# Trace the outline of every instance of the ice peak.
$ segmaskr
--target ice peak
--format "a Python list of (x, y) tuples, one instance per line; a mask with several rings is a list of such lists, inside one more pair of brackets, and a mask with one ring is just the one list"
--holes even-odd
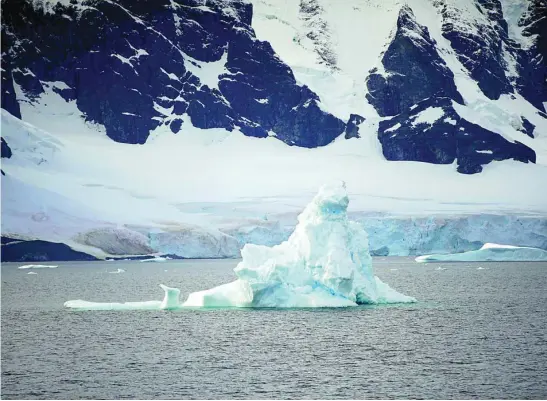
[(339, 182), (325, 185), (320, 188), (317, 194), (301, 214), (298, 218), (299, 222), (314, 220), (313, 217), (322, 219), (323, 220), (331, 220), (346, 219), (347, 217), (346, 213), (349, 202), (345, 181), (341, 181)]

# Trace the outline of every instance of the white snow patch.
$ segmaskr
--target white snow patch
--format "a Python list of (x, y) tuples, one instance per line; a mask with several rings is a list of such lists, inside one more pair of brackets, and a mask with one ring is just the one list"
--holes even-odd
[(229, 71), (225, 67), (228, 57), (228, 51), (226, 50), (218, 61), (210, 62), (204, 62), (197, 60), (185, 55), (186, 60), (185, 66), (191, 73), (198, 77), (202, 85), (206, 85), (211, 89), (219, 89), (218, 85), (220, 75), (229, 74)]
[(179, 81), (180, 83), (180, 79), (173, 73), (168, 73), (165, 69), (161, 68), (160, 68), (162, 72), (168, 76), (171, 80)]
[(395, 131), (401, 127), (401, 124), (400, 123), (396, 123), (396, 124), (389, 128), (384, 131), (384, 132), (388, 132)]
[(412, 126), (416, 126), (419, 124), (426, 124), (431, 125), (438, 120), (444, 115), (444, 110), (439, 107), (430, 107), (418, 113), (414, 118), (413, 117)]

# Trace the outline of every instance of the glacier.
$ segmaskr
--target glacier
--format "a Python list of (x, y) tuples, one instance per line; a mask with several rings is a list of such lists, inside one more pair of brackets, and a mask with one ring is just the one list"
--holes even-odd
[(248, 244), (242, 248), (242, 260), (234, 270), (238, 280), (210, 289), (191, 293), (183, 304), (179, 303), (180, 290), (160, 285), (165, 292), (164, 301), (116, 303), (96, 303), (79, 300), (68, 301), (64, 304), (67, 308), (101, 310), (156, 309), (177, 309), (183, 307), (259, 307), (280, 308), (305, 307), (347, 307), (362, 304), (412, 303), (417, 299), (397, 292), (374, 275), (366, 231), (358, 223), (348, 220), (347, 211), (349, 200), (345, 185), (341, 184), (323, 186), (298, 217), (298, 224), (288, 240), (272, 247)]
[(477, 250), (460, 253), (446, 254), (436, 254), (419, 256), (415, 260), (416, 262), (423, 263), (441, 261), (464, 261), (468, 262), (479, 261), (547, 261), (547, 251), (541, 249), (530, 247), (524, 247), (487, 243)]

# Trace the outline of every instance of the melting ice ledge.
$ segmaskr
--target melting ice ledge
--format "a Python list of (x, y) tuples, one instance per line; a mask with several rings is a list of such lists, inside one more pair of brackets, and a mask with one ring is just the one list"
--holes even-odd
[(368, 236), (360, 224), (348, 220), (347, 211), (349, 201), (344, 183), (333, 186), (324, 186), (299, 216), (296, 228), (287, 241), (272, 247), (248, 244), (242, 250), (242, 260), (234, 270), (238, 280), (207, 290), (191, 293), (185, 302), (180, 302), (180, 289), (160, 285), (165, 292), (163, 301), (115, 303), (91, 302), (80, 300), (66, 301), (65, 306), (69, 308), (89, 310), (172, 309), (192, 307), (345, 307), (361, 304), (414, 303), (415, 298), (401, 294), (387, 285), (374, 275), (368, 245)]

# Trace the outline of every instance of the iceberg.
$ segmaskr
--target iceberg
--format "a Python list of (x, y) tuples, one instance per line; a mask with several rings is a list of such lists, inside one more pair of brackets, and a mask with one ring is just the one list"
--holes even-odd
[(119, 268), (115, 271), (110, 271), (107, 273), (114, 274), (120, 274), (125, 272), (125, 270), (123, 269)]
[(453, 262), (464, 261), (468, 262), (477, 261), (547, 261), (547, 251), (538, 248), (528, 247), (523, 247), (490, 243), (485, 243), (480, 249), (461, 253), (445, 254), (436, 254), (419, 256), (414, 261), (422, 263), (441, 261), (455, 261)]
[(30, 264), (28, 265), (23, 265), (18, 267), (18, 269), (30, 269), (47, 268), (56, 268), (59, 266), (55, 265), (46, 265), (34, 264)]
[(212, 289), (191, 293), (183, 306), (204, 307), (338, 307), (355, 306), (359, 304), (375, 304), (416, 302), (415, 298), (401, 294), (384, 283), (373, 274), (372, 261), (369, 251), (367, 234), (360, 224), (348, 220), (347, 209), (349, 202), (345, 184), (324, 186), (298, 217), (298, 224), (288, 240), (272, 247), (261, 245), (246, 244), (241, 251), (242, 260), (234, 270), (238, 280)]
[(206, 290), (191, 293), (182, 305), (179, 300), (180, 290), (160, 285), (165, 292), (164, 301), (113, 303), (96, 303), (79, 300), (67, 301), (64, 305), (69, 308), (93, 310), (168, 309), (215, 307), (289, 308), (294, 307), (345, 307), (369, 304), (409, 303), (416, 302), (415, 298), (399, 293), (374, 275), (369, 251), (367, 234), (360, 224), (348, 220), (347, 209), (349, 201), (344, 183), (332, 186), (324, 186), (298, 217), (298, 224), (288, 240), (272, 247), (261, 245), (246, 244), (242, 250), (242, 260), (234, 270), (237, 277), (235, 281)]
[(151, 262), (164, 262), (172, 259), (169, 257), (165, 257), (157, 256), (153, 258), (143, 259), (139, 261), (144, 263)]

